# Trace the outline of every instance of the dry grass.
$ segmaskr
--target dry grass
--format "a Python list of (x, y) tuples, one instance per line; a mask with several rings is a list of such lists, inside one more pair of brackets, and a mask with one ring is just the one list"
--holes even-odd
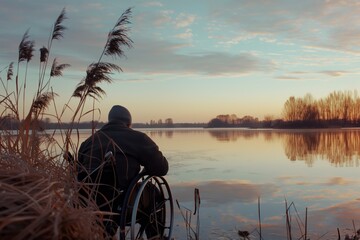
[(14, 156), (2, 156), (0, 160), (0, 225), (1, 239), (101, 239), (103, 235), (103, 228), (100, 221), (101, 215), (98, 211), (96, 205), (89, 202), (87, 208), (81, 207), (76, 191), (79, 186), (65, 174), (59, 176), (59, 172), (66, 172), (53, 166), (47, 169), (37, 168), (30, 164), (26, 161)]

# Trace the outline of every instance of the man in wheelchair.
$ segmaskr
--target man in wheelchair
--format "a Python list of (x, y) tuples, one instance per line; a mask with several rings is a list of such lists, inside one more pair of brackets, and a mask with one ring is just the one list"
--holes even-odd
[[(142, 167), (146, 174), (153, 176), (163, 176), (167, 174), (168, 170), (168, 162), (156, 144), (145, 134), (131, 128), (132, 117), (130, 113), (125, 107), (118, 105), (113, 106), (108, 115), (108, 123), (83, 142), (79, 148), (78, 157), (79, 166), (78, 169), (78, 180), (84, 182), (88, 187), (81, 190), (80, 194), (85, 197), (90, 197), (95, 200), (101, 211), (106, 212), (117, 212), (122, 203), (126, 191), (131, 182), (139, 173)], [(144, 191), (144, 195), (141, 200), (139, 206), (142, 212), (148, 211), (148, 208), (154, 205), (153, 201), (157, 201), (158, 190), (150, 189)], [(109, 214), (104, 219), (104, 224), (109, 238), (115, 235), (119, 222), (119, 215), (113, 215)], [(148, 238), (156, 237), (150, 228), (146, 232)], [(106, 156), (107, 153), (111, 153), (111, 156)], [(149, 218), (144, 220), (141, 221), (149, 221)]]

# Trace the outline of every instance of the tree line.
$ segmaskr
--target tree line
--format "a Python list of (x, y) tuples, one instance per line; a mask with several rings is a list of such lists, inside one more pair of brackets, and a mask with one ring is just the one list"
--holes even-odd
[(324, 98), (317, 100), (314, 99), (311, 94), (307, 94), (302, 98), (296, 98), (292, 96), (285, 102), (283, 112), (283, 119), (286, 121), (316, 121), (314, 120), (330, 121), (334, 120), (336, 121), (340, 120), (344, 122), (358, 122), (360, 119), (360, 98), (356, 91), (334, 91)]
[(291, 96), (284, 104), (282, 114), (282, 118), (274, 119), (270, 116), (266, 116), (263, 120), (250, 116), (246, 116), (239, 118), (234, 114), (219, 115), (209, 121), (206, 127), (235, 127), (258, 128), (318, 128), (341, 127), (360, 127), (360, 98), (356, 91), (334, 91), (324, 98), (316, 100), (309, 93), (302, 97), (297, 97)]
[[(297, 97), (291, 96), (284, 104), (282, 112), (282, 118), (276, 119), (270, 116), (266, 116), (263, 120), (247, 115), (239, 118), (234, 114), (225, 114), (219, 115), (212, 119), (207, 123), (174, 123), (172, 118), (168, 118), (164, 120), (152, 120), (148, 123), (134, 123), (132, 127), (141, 128), (150, 128), (203, 127), (213, 128), (220, 127), (233, 127), (256, 128), (315, 128), (338, 127), (356, 127), (360, 126), (360, 98), (356, 91), (334, 91), (327, 96), (318, 100), (314, 99), (312, 95), (308, 93), (303, 97)], [(0, 129), (17, 129), (22, 122), (9, 116), (2, 116), (0, 119)], [(67, 123), (53, 123), (48, 119), (43, 120), (37, 120), (36, 124), (39, 129), (67, 128), (71, 126)], [(106, 123), (100, 122), (81, 122), (76, 124), (76, 128), (83, 129), (85, 128), (100, 127)]]

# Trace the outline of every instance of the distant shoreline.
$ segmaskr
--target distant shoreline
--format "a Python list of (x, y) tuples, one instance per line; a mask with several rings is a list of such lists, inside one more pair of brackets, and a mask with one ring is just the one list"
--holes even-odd
[[(332, 129), (355, 128), (360, 128), (360, 122), (354, 122), (341, 120), (313, 121), (285, 121), (280, 119), (269, 121), (250, 121), (238, 123), (230, 123), (217, 119), (206, 123), (170, 123), (172, 124), (160, 123), (153, 124), (145, 123), (133, 123), (131, 128), (146, 129), (158, 129), (165, 128), (169, 129), (184, 128), (204, 128), (208, 129), (219, 128), (231, 128), (264, 129)], [(62, 129), (67, 129), (71, 128), (76, 129), (98, 129), (105, 125), (105, 122), (94, 122), (90, 121), (77, 123), (73, 124), (69, 123), (57, 123), (40, 121), (34, 126), (37, 130)], [(8, 122), (2, 121), (0, 125), (2, 130), (17, 130), (21, 123), (15, 122)]]

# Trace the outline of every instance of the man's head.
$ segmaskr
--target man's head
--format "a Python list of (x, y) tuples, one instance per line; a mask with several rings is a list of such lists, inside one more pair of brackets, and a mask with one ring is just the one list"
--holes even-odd
[(114, 105), (111, 109), (108, 115), (108, 121), (111, 122), (118, 122), (123, 123), (129, 127), (131, 127), (130, 126), (132, 122), (132, 118), (130, 112), (125, 107), (118, 105)]

